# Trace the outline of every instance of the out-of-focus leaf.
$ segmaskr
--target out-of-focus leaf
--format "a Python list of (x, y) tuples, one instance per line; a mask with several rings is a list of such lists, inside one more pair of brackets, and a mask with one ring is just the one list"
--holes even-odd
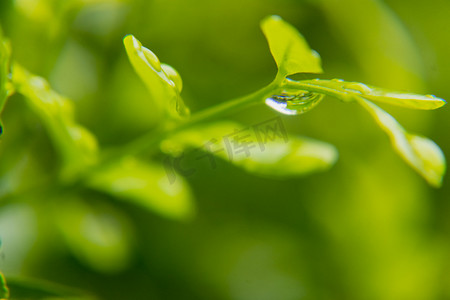
[(109, 194), (118, 198), (141, 206), (164, 216), (177, 219), (185, 219), (189, 218), (193, 215), (194, 211), (191, 193), (187, 184), (181, 177), (174, 182), (170, 182), (164, 168), (160, 165), (145, 162), (129, 157), (115, 163), (113, 163), (93, 173), (86, 181), (87, 185), (92, 188)]
[(337, 161), (338, 154), (335, 147), (326, 143), (307, 138), (287, 135), (279, 118), (271, 120), (248, 128), (233, 122), (219, 122), (206, 125), (181, 132), (164, 141), (161, 145), (162, 151), (174, 155), (178, 155), (187, 148), (196, 148), (221, 158), (252, 173), (268, 177), (281, 178), (303, 175), (328, 169)]
[(330, 25), (329, 27), (334, 34), (337, 41), (341, 41), (340, 46), (347, 48), (357, 62), (359, 67), (363, 70), (369, 81), (378, 85), (390, 88), (412, 89), (420, 90), (423, 86), (422, 78), (423, 70), (422, 59), (417, 46), (410, 34), (400, 19), (384, 1), (376, 0), (320, 0), (311, 2), (320, 7)]
[(18, 278), (8, 278), (8, 284), (10, 288), (11, 294), (9, 299), (14, 300), (14, 299), (41, 300), (94, 300), (95, 298), (89, 295), (87, 295), (83, 292), (72, 288), (53, 283), (28, 279)]
[(302, 35), (293, 27), (284, 21), (278, 16), (267, 16), (261, 23), (262, 30), (268, 42), (272, 54), (278, 67), (278, 72), (285, 76), (297, 73), (322, 73), (321, 61), (318, 53), (311, 49)]
[(13, 82), (18, 92), (24, 95), (30, 108), (36, 113), (43, 123), (55, 145), (63, 160), (64, 167), (63, 174), (69, 177), (84, 169), (87, 166), (94, 164), (97, 159), (97, 142), (94, 136), (85, 128), (75, 123), (72, 103), (57, 93), (50, 89), (48, 82), (44, 79), (40, 77), (32, 75), (16, 63), (13, 69)]
[(189, 110), (185, 105), (180, 95), (182, 88), (182, 83), (181, 78), (174, 68), (166, 64), (161, 64), (157, 56), (152, 51), (147, 48), (142, 46), (141, 42), (132, 35), (127, 35), (124, 39), (125, 48), (130, 61), (133, 67), (148, 89), (158, 108), (165, 112), (170, 118), (177, 118), (189, 116)]
[(357, 98), (359, 103), (366, 108), (383, 130), (388, 134), (392, 144), (401, 157), (423, 177), (424, 177), (431, 186), (438, 187), (441, 185), (446, 169), (445, 157), (439, 146), (429, 139), (406, 132), (402, 126), (389, 114), (374, 104), (362, 98)]
[[(10, 65), (10, 59), (11, 51), (9, 42), (4, 39), (1, 27), (0, 28), (0, 115), (8, 97), (12, 92), (12, 87), (9, 81)], [(0, 118), (0, 137), (3, 132), (3, 127)]]
[(364, 98), (370, 100), (413, 109), (432, 110), (441, 107), (446, 104), (446, 101), (432, 95), (422, 95), (405, 92), (393, 91), (388, 89), (384, 89), (356, 82), (348, 82), (338, 79), (334, 79), (332, 80), (305, 80), (301, 82), (304, 84), (309, 84), (313, 86), (332, 89), (342, 94), (344, 99), (351, 101), (355, 99), (353, 97), (349, 97), (346, 95), (352, 95)]
[(131, 255), (130, 234), (126, 222), (121, 215), (110, 207), (100, 206), (96, 207), (74, 198), (65, 198), (58, 202), (54, 212), (57, 224), (69, 248), (78, 259), (92, 268), (101, 272), (109, 273), (123, 270), (129, 264)]
[(6, 281), (4, 276), (0, 271), (0, 300), (7, 299), (9, 298), (9, 289), (6, 283)]
[(9, 72), (10, 74), (9, 66), (11, 51), (9, 42), (3, 38), (1, 27), (0, 29), (0, 114), (4, 106), (7, 98), (10, 91), (8, 84), (9, 80)]

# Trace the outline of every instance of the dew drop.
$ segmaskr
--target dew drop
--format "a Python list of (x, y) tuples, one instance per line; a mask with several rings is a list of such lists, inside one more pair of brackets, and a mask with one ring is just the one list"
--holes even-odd
[(360, 94), (368, 94), (372, 92), (372, 89), (366, 85), (362, 83), (354, 82), (348, 82), (343, 85), (343, 88), (347, 90), (352, 92), (356, 92)]
[(157, 72), (161, 71), (161, 64), (158, 58), (152, 51), (145, 47), (142, 47), (142, 52), (143, 52), (146, 59), (149, 63)]
[(142, 45), (141, 42), (132, 35), (128, 35), (131, 36), (134, 48), (137, 50), (141, 50)]
[(284, 114), (289, 115), (296, 115), (306, 113), (312, 109), (322, 100), (324, 95), (322, 94), (313, 93), (308, 91), (297, 91), (296, 94), (281, 93), (280, 95), (274, 95), (264, 101), (268, 106), (277, 111)]
[(345, 80), (341, 79), (333, 79), (330, 81), (337, 82), (342, 82)]
[(428, 94), (426, 95), (425, 96), (425, 97), (430, 98), (436, 98), (436, 96), (434, 95)]
[(181, 77), (177, 71), (172, 67), (169, 65), (165, 64), (161, 64), (162, 68), (164, 72), (168, 77), (174, 84), (174, 86), (177, 90), (180, 93), (182, 89), (182, 81)]
[(49, 84), (44, 78), (36, 76), (34, 76), (30, 78), (30, 84), (37, 89), (41, 89), (47, 91), (48, 91), (51, 89)]

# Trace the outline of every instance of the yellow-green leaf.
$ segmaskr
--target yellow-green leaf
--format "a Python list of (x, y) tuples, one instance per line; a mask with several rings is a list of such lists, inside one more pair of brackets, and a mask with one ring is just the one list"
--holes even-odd
[(441, 107), (446, 104), (445, 100), (444, 100), (433, 95), (423, 95), (403, 92), (389, 91), (389, 90), (372, 87), (369, 87), (370, 91), (364, 93), (363, 92), (361, 96), (369, 100), (375, 101), (398, 106), (415, 109), (430, 110), (435, 109)]
[(177, 118), (189, 116), (189, 110), (185, 105), (180, 95), (182, 88), (182, 81), (180, 76), (174, 68), (166, 64), (161, 64), (157, 56), (150, 50), (142, 45), (140, 41), (136, 39), (133, 35), (127, 35), (124, 39), (125, 48), (130, 61), (134, 69), (145, 84), (158, 108), (166, 113), (170, 118)]
[(435, 187), (439, 187), (441, 183), (446, 170), (446, 166), (445, 157), (439, 146), (430, 139), (409, 133), (389, 114), (371, 102), (362, 98), (357, 98), (359, 103), (366, 108), (380, 126), (388, 135), (392, 144), (401, 157), (423, 177), (426, 179), (429, 184)]
[(307, 138), (287, 135), (284, 129), (280, 117), (254, 126), (245, 127), (235, 122), (221, 122), (213, 123), (181, 132), (164, 141), (161, 145), (162, 151), (177, 156), (187, 149), (197, 148), (216, 156), (244, 169), (251, 173), (267, 177), (281, 178), (304, 175), (329, 169), (337, 161), (338, 154), (335, 147), (326, 143)]
[(119, 199), (133, 203), (167, 217), (177, 219), (186, 219), (192, 216), (194, 212), (194, 208), (189, 187), (182, 177), (171, 183), (165, 170), (161, 165), (140, 161), (131, 157), (127, 157), (117, 162), (111, 164), (93, 173), (87, 180), (87, 185), (92, 188), (109, 194)]
[[(326, 80), (306, 80), (299, 82), (302, 84), (307, 84), (314, 88), (324, 88), (322, 93), (331, 92), (339, 98), (345, 101), (352, 101), (356, 98), (352, 96), (361, 97), (370, 100), (397, 106), (414, 109), (431, 110), (441, 107), (446, 104), (446, 101), (432, 95), (423, 95), (405, 92), (395, 91), (372, 86), (357, 82), (349, 82), (338, 79)], [(288, 84), (293, 82), (292, 80), (288, 80)]]
[(73, 105), (70, 101), (52, 90), (46, 80), (40, 77), (31, 74), (19, 65), (15, 64), (13, 70), (13, 82), (17, 90), (20, 94), (24, 95), (28, 105), (37, 115), (43, 123), (63, 160), (63, 174), (69, 177), (84, 169), (86, 167), (95, 163), (97, 159), (97, 142), (94, 136), (86, 129), (75, 122), (74, 117)]
[(120, 271), (127, 267), (131, 257), (131, 250), (130, 231), (125, 218), (119, 212), (108, 206), (96, 206), (83, 201), (74, 197), (65, 197), (58, 201), (54, 210), (55, 222), (69, 248), (72, 252), (81, 262), (98, 271), (108, 273)]
[(261, 23), (262, 30), (268, 42), (271, 53), (278, 67), (278, 72), (285, 76), (291, 75), (297, 73), (322, 73), (321, 61), (318, 53), (311, 49), (304, 38), (294, 27), (287, 23), (278, 16), (267, 16)]

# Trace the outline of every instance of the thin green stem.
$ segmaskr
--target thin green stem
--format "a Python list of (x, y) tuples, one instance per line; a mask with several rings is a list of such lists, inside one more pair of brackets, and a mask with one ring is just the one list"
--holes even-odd
[(277, 92), (280, 85), (280, 81), (278, 77), (267, 86), (251, 94), (231, 100), (213, 107), (201, 111), (194, 114), (188, 119), (180, 121), (169, 127), (162, 127), (143, 135), (125, 146), (109, 152), (105, 157), (106, 157), (103, 163), (114, 161), (124, 156), (140, 154), (158, 146), (160, 142), (169, 136), (186, 129), (207, 121), (220, 119), (237, 111), (262, 103), (263, 100)]
[(287, 89), (295, 89), (304, 90), (316, 93), (320, 93), (329, 96), (339, 99), (345, 102), (350, 102), (354, 101), (354, 95), (349, 93), (344, 92), (331, 87), (328, 87), (323, 84), (321, 84), (321, 80), (309, 80), (297, 81), (286, 79), (281, 86)]

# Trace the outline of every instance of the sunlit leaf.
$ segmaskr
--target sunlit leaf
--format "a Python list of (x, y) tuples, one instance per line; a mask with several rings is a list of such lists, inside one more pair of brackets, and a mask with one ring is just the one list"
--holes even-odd
[(278, 16), (267, 16), (261, 23), (262, 30), (268, 42), (272, 54), (278, 67), (279, 73), (285, 76), (297, 73), (323, 73), (319, 54), (313, 50), (311, 50), (303, 36), (293, 27), (284, 21)]
[(445, 157), (440, 148), (432, 141), (427, 138), (408, 133), (404, 129), (392, 116), (374, 104), (362, 98), (358, 98), (358, 102), (369, 111), (383, 130), (388, 134), (392, 144), (401, 157), (423, 177), (425, 178), (430, 185), (437, 187), (441, 185), (446, 169)]
[(351, 95), (362, 97), (369, 100), (375, 101), (407, 108), (416, 109), (429, 110), (439, 108), (446, 104), (445, 100), (436, 97), (432, 95), (422, 95), (405, 92), (393, 91), (388, 89), (384, 89), (356, 82), (349, 82), (336, 79), (331, 80), (306, 80), (301, 82), (305, 84), (311, 84), (312, 86), (321, 87), (332, 89), (337, 93), (341, 93), (344, 99), (354, 100)]
[(166, 112), (169, 117), (176, 118), (185, 117), (189, 115), (189, 110), (185, 105), (180, 95), (182, 88), (182, 81), (180, 76), (174, 68), (166, 64), (161, 64), (157, 56), (152, 51), (147, 48), (142, 46), (141, 42), (131, 35), (127, 35), (124, 39), (124, 43), (127, 54), (133, 67), (148, 89), (154, 101), (162, 111)]
[(446, 104), (445, 100), (436, 97), (432, 95), (422, 95), (409, 93), (397, 92), (381, 89), (374, 88), (370, 93), (363, 93), (361, 97), (374, 101), (381, 102), (393, 105), (415, 109), (430, 110), (435, 109), (441, 107)]
[(160, 165), (145, 162), (129, 157), (115, 163), (113, 163), (97, 171), (87, 179), (87, 185), (94, 189), (110, 194), (120, 199), (143, 207), (167, 217), (178, 219), (185, 219), (191, 217), (194, 212), (191, 193), (187, 184), (181, 177), (174, 182), (170, 182), (167, 174), (164, 168)]
[(223, 159), (252, 173), (263, 176), (280, 178), (303, 175), (328, 169), (337, 161), (338, 154), (335, 147), (326, 143), (307, 138), (289, 135), (285, 132), (281, 119), (277, 118), (254, 126), (245, 127), (233, 122), (219, 122), (210, 124), (184, 131), (164, 141), (161, 145), (162, 151), (176, 156), (189, 149), (201, 150)]
[(59, 153), (62, 157), (64, 165), (64, 174), (70, 176), (82, 170), (87, 166), (91, 165), (96, 162), (97, 156), (97, 143), (95, 137), (87, 130), (81, 126), (75, 123), (72, 103), (57, 93), (50, 89), (48, 82), (42, 78), (31, 74), (20, 66), (15, 63), (13, 74), (13, 82), (18, 92), (24, 95), (30, 108), (36, 113), (43, 123)]
[(91, 300), (95, 299), (95, 298), (81, 291), (61, 285), (40, 280), (36, 280), (19, 278), (9, 278), (8, 283), (10, 287), (11, 294), (9, 299), (13, 300), (16, 299), (39, 300)]
[(6, 282), (4, 275), (0, 272), (0, 300), (7, 299), (9, 298), (9, 290), (7, 285)]
[(94, 269), (105, 273), (116, 272), (124, 269), (130, 261), (131, 253), (130, 233), (123, 216), (109, 206), (96, 206), (72, 197), (65, 197), (56, 205), (54, 213), (58, 227), (71, 251), (80, 261)]

